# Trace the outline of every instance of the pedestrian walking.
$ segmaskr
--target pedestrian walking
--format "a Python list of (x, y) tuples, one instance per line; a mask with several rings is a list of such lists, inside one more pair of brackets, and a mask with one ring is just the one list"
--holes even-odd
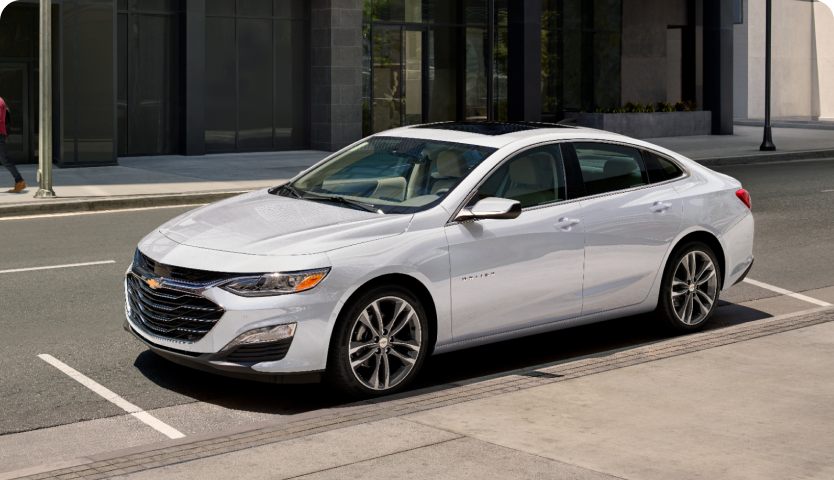
[(10, 120), (11, 116), (4, 99), (0, 96), (0, 163), (7, 168), (14, 178), (15, 184), (14, 188), (8, 191), (8, 193), (21, 193), (27, 186), (24, 180), (15, 166), (11, 161), (7, 154), (6, 147), (6, 141), (8, 134), (7, 128), (9, 128)]

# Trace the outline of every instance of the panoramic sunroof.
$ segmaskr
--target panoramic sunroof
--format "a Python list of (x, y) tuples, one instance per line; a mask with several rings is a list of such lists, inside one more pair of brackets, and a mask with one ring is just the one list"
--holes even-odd
[(501, 135), (539, 129), (558, 128), (570, 128), (563, 125), (539, 123), (515, 122), (511, 123), (495, 122), (450, 122), (437, 124), (423, 125), (414, 128), (419, 128), (449, 130), (493, 136)]

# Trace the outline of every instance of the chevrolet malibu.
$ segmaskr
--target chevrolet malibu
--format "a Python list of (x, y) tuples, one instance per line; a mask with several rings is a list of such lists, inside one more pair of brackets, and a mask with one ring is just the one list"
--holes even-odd
[(716, 309), (720, 292), (743, 280), (752, 265), (753, 221), (749, 195), (737, 181), (660, 147), (620, 135), (569, 126), (528, 123), (449, 122), (390, 130), (364, 139), (336, 153), (282, 185), (245, 194), (193, 210), (166, 223), (141, 240), (125, 279), (125, 328), (155, 352), (171, 361), (216, 373), (276, 383), (328, 382), (349, 395), (368, 398), (400, 391), (412, 381), (429, 355), (625, 316), (651, 313), (676, 332), (694, 332), (704, 327)]

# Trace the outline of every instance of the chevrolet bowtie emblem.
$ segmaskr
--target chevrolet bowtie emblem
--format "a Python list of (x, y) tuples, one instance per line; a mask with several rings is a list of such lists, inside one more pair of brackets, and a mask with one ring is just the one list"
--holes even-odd
[(159, 281), (155, 279), (148, 279), (147, 282), (148, 286), (153, 289), (155, 289), (159, 287), (162, 283)]

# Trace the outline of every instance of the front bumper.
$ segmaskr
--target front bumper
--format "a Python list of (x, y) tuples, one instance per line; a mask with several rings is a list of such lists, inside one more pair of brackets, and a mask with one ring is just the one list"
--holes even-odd
[[(167, 266), (151, 269), (135, 261), (125, 274), (125, 328), (158, 354), (175, 362), (205, 370), (271, 382), (285, 382), (277, 377), (292, 376), (293, 383), (304, 379), (296, 375), (308, 375), (316, 379), (325, 369), (330, 336), (343, 289), (327, 278), (313, 289), (295, 294), (264, 297), (241, 297), (219, 287), (216, 281), (199, 284), (183, 282), (165, 273)], [(149, 322), (148, 308), (138, 308), (136, 279), (152, 288), (143, 290), (144, 294), (156, 292), (161, 296), (184, 292), (187, 296), (207, 299), (209, 305), (195, 304), (198, 311), (212, 305), (214, 311), (222, 311), (222, 317), (208, 319), (212, 325), (192, 336), (174, 335), (159, 329), (160, 323)], [(227, 352), (221, 351), (233, 340), (243, 333), (256, 329), (291, 323), (298, 325), (290, 343), (247, 345), (244, 353), (240, 347)], [(158, 314), (167, 307), (158, 299), (142, 297), (142, 306), (151, 308), (150, 314)], [(307, 267), (295, 259), (289, 259), (287, 263), (293, 267)], [(308, 260), (320, 265), (324, 262), (316, 257)], [(150, 315), (152, 320), (166, 320)]]
[[(317, 383), (321, 381), (322, 371), (312, 372), (273, 374), (253, 370), (252, 366), (261, 362), (230, 362), (229, 359), (238, 349), (229, 352), (207, 353), (191, 352), (153, 343), (137, 332), (130, 321), (126, 319), (124, 323), (124, 329), (133, 335), (155, 353), (175, 363), (199, 370), (231, 377), (268, 383), (285, 384)], [(279, 350), (284, 346), (288, 350), (292, 339), (269, 344)]]

